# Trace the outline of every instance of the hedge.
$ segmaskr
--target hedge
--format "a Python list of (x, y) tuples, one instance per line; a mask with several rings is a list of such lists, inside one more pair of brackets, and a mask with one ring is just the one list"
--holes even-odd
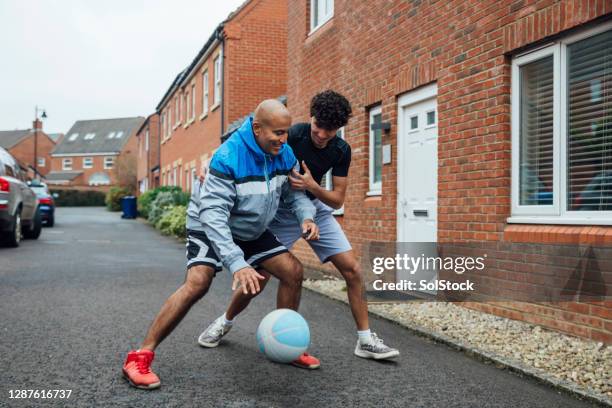
[(121, 187), (111, 187), (107, 194), (106, 193), (105, 203), (107, 207), (110, 211), (121, 211), (121, 198), (128, 196), (131, 194), (129, 190)]
[(173, 235), (182, 238), (186, 238), (186, 217), (187, 207), (182, 205), (171, 205), (166, 207), (159, 220), (155, 225), (156, 228), (160, 230), (163, 235)]
[(58, 195), (54, 199), (56, 206), (105, 206), (105, 193), (98, 191), (87, 191), (67, 189), (51, 189), (49, 193)]
[(189, 200), (189, 195), (183, 192), (179, 186), (162, 186), (157, 188), (147, 191), (139, 196), (137, 202), (139, 215), (148, 219), (152, 204), (155, 200), (160, 192), (168, 192), (172, 193), (174, 199), (174, 203), (178, 205), (187, 205)]

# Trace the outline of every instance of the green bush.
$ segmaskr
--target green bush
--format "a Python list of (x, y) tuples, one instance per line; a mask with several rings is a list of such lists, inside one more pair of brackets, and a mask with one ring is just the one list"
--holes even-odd
[(107, 194), (106, 193), (105, 203), (107, 207), (110, 211), (121, 211), (121, 198), (130, 195), (130, 191), (124, 188), (118, 187), (111, 187)]
[(105, 206), (105, 193), (98, 191), (87, 191), (63, 189), (53, 189), (49, 191), (53, 194), (58, 194), (54, 198), (56, 206)]
[(171, 205), (166, 207), (160, 218), (155, 225), (156, 228), (160, 230), (163, 235), (173, 235), (182, 238), (186, 238), (186, 217), (187, 207), (183, 205)]
[(162, 216), (166, 208), (176, 204), (175, 199), (172, 192), (160, 192), (155, 199), (151, 204), (150, 210), (148, 216), (148, 222), (155, 226)]
[(189, 200), (189, 194), (182, 192), (181, 188), (176, 186), (162, 186), (151, 190), (149, 190), (138, 197), (138, 211), (141, 216), (148, 219), (151, 208), (153, 202), (157, 197), (160, 192), (168, 192), (172, 193), (175, 198), (175, 203), (178, 205), (187, 205)]

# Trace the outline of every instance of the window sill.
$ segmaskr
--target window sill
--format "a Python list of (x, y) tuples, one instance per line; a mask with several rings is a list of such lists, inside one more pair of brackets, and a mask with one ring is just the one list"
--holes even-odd
[(172, 129), (174, 130), (178, 128), (181, 124), (181, 122), (179, 122), (175, 124)]
[(215, 109), (219, 108), (220, 104), (220, 102), (219, 102), (215, 103), (215, 104), (211, 106), (210, 110), (211, 112), (217, 110)]
[(382, 192), (379, 190), (371, 190), (373, 191), (368, 191), (365, 195), (369, 197), (382, 196)]
[(507, 225), (503, 231), (505, 241), (524, 243), (531, 243), (554, 244), (560, 245), (565, 244), (605, 244), (606, 246), (612, 244), (612, 228), (604, 227), (580, 226), (555, 226), (535, 225)]
[(187, 128), (193, 123), (194, 123), (195, 119), (196, 118), (191, 118), (190, 120), (186, 122), (186, 124), (182, 127), (186, 129)]
[(208, 111), (205, 112), (201, 115), (199, 116), (199, 120), (204, 120), (208, 115)]

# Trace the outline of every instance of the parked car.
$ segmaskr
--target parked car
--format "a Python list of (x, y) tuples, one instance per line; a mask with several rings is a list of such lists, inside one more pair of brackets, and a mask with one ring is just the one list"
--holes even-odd
[(40, 236), (42, 225), (41, 215), (38, 206), (38, 198), (32, 189), (27, 185), (25, 176), (16, 160), (4, 149), (0, 147), (0, 240), (7, 245), (15, 247), (19, 245), (22, 237), (32, 239), (36, 239)]
[(39, 208), (41, 215), (42, 220), (46, 226), (50, 227), (54, 227), (54, 219), (55, 203), (54, 198), (48, 189), (47, 185), (37, 180), (32, 180), (28, 184), (38, 197), (39, 204)]

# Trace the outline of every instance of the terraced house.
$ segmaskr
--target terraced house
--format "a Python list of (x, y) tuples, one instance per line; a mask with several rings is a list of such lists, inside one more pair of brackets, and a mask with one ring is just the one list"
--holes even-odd
[[(358, 252), (373, 241), (473, 243), (489, 253), (490, 299), (549, 291), (575, 285), (595, 296), (575, 294), (564, 302), (547, 302), (545, 296), (509, 302), (462, 303), (467, 306), (612, 344), (612, 268), (605, 251), (612, 243), (612, 2), (604, 0), (426, 1), (289, 0), (288, 23), (288, 106), (296, 120), (309, 120), (309, 98), (329, 87), (349, 97), (355, 113), (342, 133), (354, 151), (348, 193), (343, 214), (337, 216)], [(300, 257), (310, 268), (322, 268), (305, 244), (299, 250)]]
[(65, 186), (76, 189), (98, 190), (105, 191), (119, 182), (115, 168), (120, 160), (125, 167), (124, 172), (132, 172), (132, 178), (136, 180), (136, 157), (137, 141), (135, 135), (146, 118), (140, 117), (120, 118), (77, 121), (70, 129), (51, 153), (52, 159), (51, 167), (52, 171), (46, 176), (48, 184), (53, 185)]
[(188, 191), (191, 187), (193, 178), (202, 162), (208, 160), (221, 142), (221, 138), (231, 123), (251, 112), (262, 99), (275, 98), (286, 93), (286, 63), (287, 3), (281, 0), (248, 0), (218, 26), (186, 69), (179, 73), (155, 109), (160, 116), (161, 136), (160, 159), (161, 185), (177, 185)]
[[(56, 143), (55, 140), (45, 133), (42, 128), (42, 123), (39, 119), (33, 122), (33, 129), (0, 131), (0, 146), (7, 150), (31, 172), (34, 178), (34, 168), (40, 176), (44, 177), (51, 171), (51, 152), (55, 147)], [(37, 163), (34, 162), (34, 157), (37, 157)]]

